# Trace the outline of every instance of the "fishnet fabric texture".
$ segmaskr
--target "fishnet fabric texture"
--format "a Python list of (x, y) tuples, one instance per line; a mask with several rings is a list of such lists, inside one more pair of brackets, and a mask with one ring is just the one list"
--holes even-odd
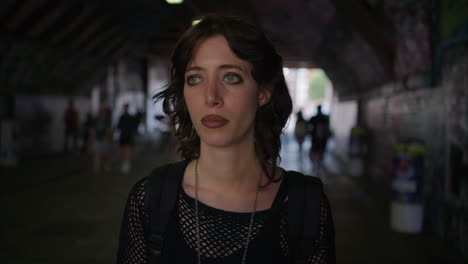
[[(199, 202), (200, 243), (201, 245), (201, 254), (203, 257), (221, 260), (225, 257), (235, 254), (240, 250), (243, 252), (250, 222), (251, 213), (237, 213), (227, 212), (209, 207)], [(194, 207), (194, 200), (183, 192), (179, 194), (179, 201), (177, 209), (178, 220), (178, 231), (182, 236), (191, 249), (196, 249), (196, 219)], [(265, 211), (255, 213), (250, 239), (254, 239), (260, 231), (268, 215), (269, 211)]]
[[(200, 236), (202, 258), (208, 258), (217, 263), (223, 263), (224, 258), (243, 250), (250, 220), (250, 213), (237, 213), (224, 211), (199, 203)], [(144, 178), (135, 185), (130, 193), (124, 214), (121, 230), (117, 260), (117, 264), (149, 264), (148, 259), (149, 217), (148, 206), (145, 202), (145, 187), (148, 179)], [(328, 199), (324, 196), (322, 200), (320, 216), (321, 215), (320, 233), (319, 238), (316, 242), (318, 249), (308, 257), (307, 264), (319, 264), (334, 263), (335, 257), (333, 226)], [(177, 204), (175, 218), (169, 221), (177, 221), (177, 231), (191, 249), (196, 249), (196, 229), (194, 207), (194, 200), (181, 190)], [(282, 255), (289, 256), (287, 209), (287, 200), (279, 207), (280, 213), (279, 241)], [(262, 232), (262, 228), (271, 214), (272, 209), (255, 213), (252, 229), (251, 241), (255, 241), (256, 237)], [(319, 245), (332, 245), (326, 248)], [(250, 255), (256, 252), (249, 252)]]

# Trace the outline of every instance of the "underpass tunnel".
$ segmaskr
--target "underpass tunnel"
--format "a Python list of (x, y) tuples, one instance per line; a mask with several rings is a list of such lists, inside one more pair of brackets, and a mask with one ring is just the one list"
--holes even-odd
[[(154, 95), (166, 89), (171, 79), (171, 53), (181, 33), (202, 15), (212, 13), (247, 17), (262, 28), (283, 59), (283, 72), (293, 103), (293, 111), (283, 131), (279, 166), (321, 179), (331, 205), (335, 229), (337, 263), (467, 263), (468, 256), (468, 2), (463, 0), (426, 0), (422, 1), (362, 0), (357, 1), (319, 0), (264, 1), (256, 0), (227, 1), (205, 0), (168, 1), (50, 0), (7, 0), (0, 3), (0, 199), (4, 214), (0, 221), (0, 243), (7, 263), (115, 263), (122, 214), (130, 190), (135, 183), (160, 165), (180, 160), (177, 141), (172, 132), (170, 118), (164, 113), (161, 101), (155, 100)], [(109, 154), (96, 165), (95, 149), (104, 147), (89, 143), (88, 129), (103, 112), (108, 114), (110, 145), (104, 146)], [(126, 105), (130, 116), (137, 125), (130, 165), (124, 166), (125, 155), (120, 147), (119, 124)], [(319, 107), (327, 119), (327, 140), (321, 162), (318, 166), (311, 155), (315, 135), (311, 128)], [(66, 121), (72, 103), (76, 133), (68, 133)], [(298, 112), (305, 120), (304, 127), (298, 128)]]

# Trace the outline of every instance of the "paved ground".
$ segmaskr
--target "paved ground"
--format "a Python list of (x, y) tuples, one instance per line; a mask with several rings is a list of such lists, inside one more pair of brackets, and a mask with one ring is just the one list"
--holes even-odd
[[(84, 155), (75, 154), (46, 157), (25, 162), (18, 168), (0, 168), (2, 183), (0, 187), (0, 203), (2, 207), (0, 221), (0, 245), (1, 263), (13, 263), (17, 264), (36, 263), (114, 263), (119, 228), (123, 207), (132, 184), (145, 175), (155, 166), (175, 159), (174, 148), (158, 142), (148, 141), (140, 144), (133, 166), (134, 170), (128, 175), (121, 174), (116, 167), (111, 171), (95, 175), (91, 173), (89, 158)], [(458, 253), (451, 249), (440, 240), (430, 235), (409, 235), (399, 234), (390, 230), (388, 222), (388, 203), (385, 196), (366, 184), (349, 178), (340, 169), (337, 163), (330, 154), (327, 158), (328, 173), (322, 177), (332, 206), (336, 229), (337, 257), (338, 263), (463, 263)], [(309, 173), (311, 168), (306, 156), (299, 153), (297, 146), (286, 139), (282, 153), (284, 167)], [(115, 164), (118, 157), (114, 151)]]

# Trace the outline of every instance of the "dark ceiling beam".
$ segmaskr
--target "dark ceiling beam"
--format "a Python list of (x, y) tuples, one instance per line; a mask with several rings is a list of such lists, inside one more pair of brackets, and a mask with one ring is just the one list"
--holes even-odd
[(192, 0), (192, 1), (196, 7), (194, 9), (198, 10), (201, 13), (215, 13), (229, 15), (239, 15), (251, 18), (251, 19), (255, 19), (255, 12), (252, 5), (251, 1), (242, 0), (232, 1), (207, 0)]
[(2, 2), (0, 10), (0, 25), (4, 25), (4, 21), (8, 21), (8, 19), (7, 18), (15, 13), (15, 10), (19, 8), (20, 3), (21, 2), (12, 0), (9, 0)]
[(45, 15), (44, 13), (44, 17), (37, 21), (37, 23), (31, 25), (30, 34), (34, 37), (38, 37), (46, 31), (56, 23), (57, 23), (59, 19), (65, 12), (65, 11), (68, 7), (68, 2), (66, 1), (60, 1), (57, 5), (53, 6)]
[(12, 18), (7, 21), (5, 27), (6, 25), (6, 28), (12, 31), (16, 31), (33, 13), (36, 9), (46, 4), (46, 1), (42, 0), (28, 0), (23, 2), (19, 8), (15, 13)]
[(322, 37), (319, 45), (314, 52), (314, 58), (319, 66), (319, 67), (323, 69), (332, 82), (333, 86), (340, 94), (344, 94), (348, 92), (348, 90), (355, 90), (359, 89), (355, 69), (352, 65), (346, 65), (344, 58), (346, 47), (350, 43), (352, 32), (346, 29), (344, 24), (339, 15), (336, 13), (327, 26), (326, 30), (323, 30)]
[(92, 38), (83, 46), (82, 50), (87, 53), (89, 54), (94, 52), (98, 54), (99, 47), (104, 46), (108, 46), (110, 41), (111, 43), (113, 38), (114, 39), (118, 39), (122, 38), (118, 36), (120, 32), (119, 28), (116, 27), (116, 26), (112, 26), (114, 27), (104, 29), (104, 32), (101, 32)]
[(107, 42), (106, 47), (103, 47), (100, 53), (100, 56), (105, 59), (108, 59), (117, 57), (125, 46), (128, 41), (124, 38), (123, 37), (119, 38), (115, 38), (111, 41)]
[(82, 30), (81, 31), (78, 36), (74, 37), (73, 39), (73, 43), (70, 44), (73, 49), (77, 49), (85, 43), (89, 41), (91, 36), (98, 31), (104, 25), (106, 21), (103, 17), (96, 15), (89, 21), (90, 22), (80, 29)]
[(108, 52), (108, 54), (103, 54), (107, 57), (114, 58), (112, 59), (117, 59), (122, 56), (128, 55), (132, 49), (132, 44), (129, 40), (125, 39), (120, 39), (122, 40), (117, 40), (111, 47)]
[(76, 7), (80, 9), (79, 10), (77, 15), (70, 24), (66, 25), (64, 25), (63, 29), (59, 32), (55, 33), (57, 34), (50, 39), (54, 43), (61, 43), (72, 33), (81, 25), (91, 16), (92, 10), (89, 8), (85, 6), (80, 6), (82, 7)]
[(363, 5), (361, 1), (337, 0), (332, 0), (337, 10), (344, 18), (349, 26), (356, 32), (361, 35), (364, 40), (366, 40), (375, 53), (386, 72), (391, 76), (393, 76), (394, 54), (395, 52), (393, 43), (389, 40), (388, 35), (392, 33), (387, 31), (385, 28), (377, 26), (382, 22), (380, 21), (376, 21), (378, 18), (372, 15), (369, 10)]

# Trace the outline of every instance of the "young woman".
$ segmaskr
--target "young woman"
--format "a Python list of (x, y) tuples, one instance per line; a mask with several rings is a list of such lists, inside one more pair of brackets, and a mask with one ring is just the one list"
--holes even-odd
[[(179, 151), (184, 161), (177, 163), (183, 174), (175, 205), (163, 237), (161, 263), (291, 263), (291, 254), (288, 239), (288, 173), (278, 166), (281, 132), (292, 110), (292, 103), (283, 75), (282, 60), (270, 42), (258, 28), (244, 19), (211, 15), (205, 17), (182, 35), (173, 53), (171, 81), (167, 89), (155, 96), (163, 100), (164, 110), (171, 118), (174, 131), (180, 145)], [(148, 199), (148, 176), (139, 181), (131, 191), (124, 215), (117, 263), (148, 263), (149, 253), (151, 203)], [(316, 243), (329, 245), (312, 251), (307, 259), (307, 263), (334, 263), (334, 249), (333, 226), (328, 201), (322, 193), (320, 213), (320, 233)]]

